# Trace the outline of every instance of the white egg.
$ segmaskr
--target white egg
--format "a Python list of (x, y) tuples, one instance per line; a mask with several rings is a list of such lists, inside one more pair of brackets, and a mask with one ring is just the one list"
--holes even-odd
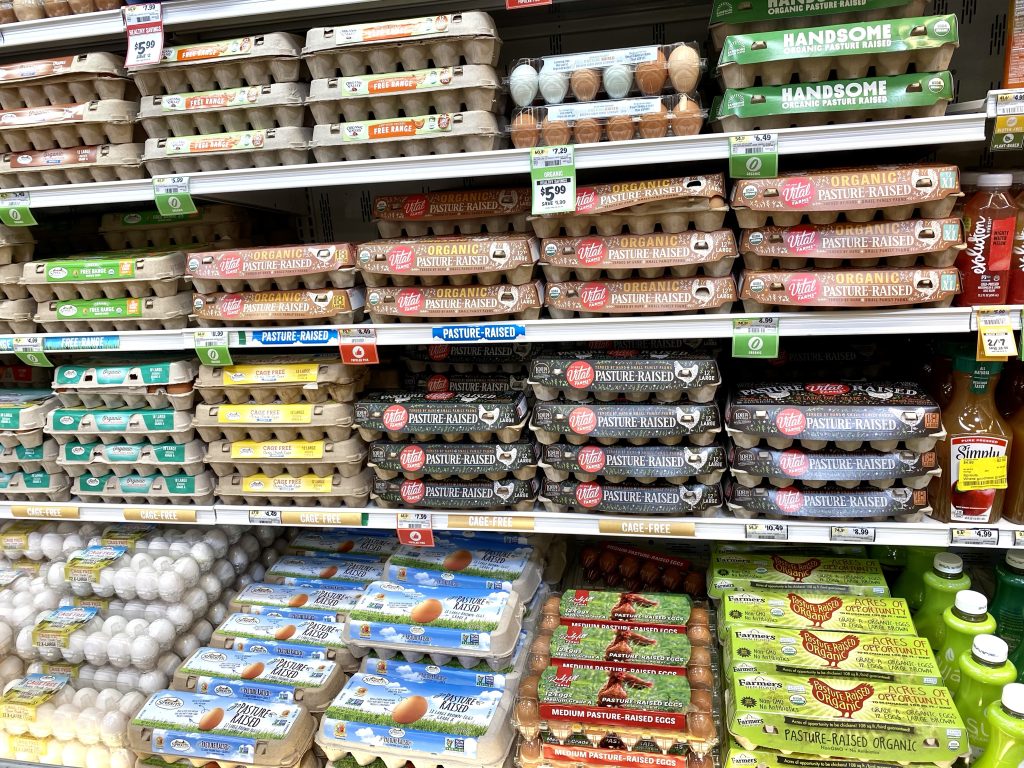
[(169, 545), (166, 539), (160, 536), (156, 536), (149, 539), (149, 552), (155, 557), (165, 555), (168, 549)]
[(137, 691), (130, 691), (125, 693), (119, 705), (119, 711), (128, 717), (133, 718), (139, 711), (147, 700), (146, 696)]
[(107, 711), (101, 723), (100, 730), (100, 736), (103, 743), (108, 747), (112, 748), (121, 747), (126, 745), (126, 734), (129, 721), (129, 716), (114, 709)]
[(54, 647), (42, 647), (38, 649), (39, 657), (48, 662), (60, 662), (63, 658), (62, 649)]
[(79, 713), (79, 709), (70, 703), (56, 707), (53, 717), (54, 722), (62, 724), (54, 732), (54, 736), (61, 741), (65, 742), (74, 740), (75, 736), (73, 724)]
[(75, 533), (71, 533), (65, 536), (62, 549), (65, 559), (73, 552), (84, 547), (84, 541), (82, 537)]
[(569, 77), (564, 73), (554, 71), (550, 69), (542, 69), (538, 79), (539, 91), (544, 100), (548, 104), (560, 104), (566, 97), (569, 87)]
[(196, 637), (201, 645), (205, 645), (209, 643), (213, 633), (213, 628), (212, 624), (204, 619), (203, 619), (196, 622), (192, 629), (192, 632)]
[(178, 638), (173, 646), (174, 652), (183, 658), (188, 658), (201, 646), (194, 635), (190, 633), (186, 633)]
[(99, 692), (97, 699), (94, 706), (102, 712), (114, 712), (118, 711), (118, 706), (123, 696), (123, 694), (115, 689), (106, 689)]
[(58, 560), (63, 552), (64, 536), (57, 533), (48, 533), (43, 535), (41, 543), (41, 548), (46, 559), (51, 561)]
[(266, 549), (261, 555), (260, 562), (265, 568), (269, 568), (277, 562), (280, 557), (280, 553), (278, 553), (276, 549)]
[(235, 545), (229, 548), (227, 555), (227, 559), (231, 564), (237, 574), (243, 573), (248, 566), (249, 559), (244, 549), (239, 545)]
[(191, 557), (183, 557), (175, 561), (174, 568), (174, 572), (180, 576), (185, 584), (185, 588), (193, 588), (198, 582), (201, 575), (200, 567), (195, 559)]
[(147, 552), (149, 545), (147, 540), (143, 538), (136, 541), (134, 547), (134, 552)]
[(87, 597), (93, 595), (93, 587), (89, 582), (83, 581), (75, 581), (70, 584), (72, 593), (79, 597)]
[(132, 638), (148, 635), (149, 627), (149, 622), (142, 618), (130, 620), (126, 626), (125, 631), (128, 636)]
[(145, 568), (137, 572), (136, 585), (136, 589), (138, 597), (143, 600), (152, 600), (157, 599), (159, 592), (159, 586), (158, 575), (155, 569), (151, 568)]
[(136, 600), (130, 600), (126, 602), (122, 611), (122, 616), (127, 619), (142, 618), (145, 616), (146, 603)]
[[(108, 619), (104, 626), (104, 631), (99, 633), (95, 633), (88, 636), (83, 650), (86, 660), (91, 664), (97, 666), (102, 666), (107, 663), (108, 657), (107, 646), (111, 636), (105, 632), (111, 619)], [(113, 633), (115, 635), (121, 632), (123, 628)], [(110, 617), (119, 619), (122, 617)]]
[(60, 598), (59, 593), (55, 590), (46, 588), (37, 592), (34, 597), (32, 604), (34, 609), (38, 611), (49, 610), (53, 610), (57, 608), (60, 602)]
[(262, 565), (257, 562), (250, 565), (247, 574), (253, 581), (258, 582), (262, 581), (264, 578), (266, 570)]
[(137, 571), (133, 568), (127, 568), (115, 572), (114, 577), (114, 590), (119, 597), (125, 600), (134, 599), (137, 595), (135, 583), (137, 578)]
[[(226, 554), (228, 546), (228, 538), (224, 531), (220, 529), (215, 529), (210, 531), (205, 538), (205, 543), (212, 548), (215, 558), (221, 558)], [(196, 553), (196, 549), (201, 545), (197, 544), (193, 551), (193, 557)]]
[(34, 720), (28, 724), (29, 733), (36, 738), (47, 738), (53, 731), (53, 717), (56, 707), (51, 702), (46, 702), (36, 707), (35, 716)]
[(93, 589), (96, 595), (100, 597), (107, 598), (112, 597), (115, 591), (114, 584), (116, 571), (107, 567), (100, 572), (98, 583), (93, 585)]
[(63, 656), (66, 661), (72, 664), (77, 664), (82, 662), (85, 658), (84, 649), (89, 636), (83, 630), (77, 630), (68, 637), (68, 647), (63, 650)]
[(131, 558), (131, 566), (133, 570), (140, 571), (146, 568), (151, 568), (153, 563), (153, 557), (146, 552), (137, 551)]
[(190, 609), (195, 614), (201, 614), (205, 613), (209, 605), (209, 600), (205, 592), (198, 587), (194, 587), (183, 595), (182, 603)]
[(179, 602), (185, 590), (185, 582), (182, 576), (173, 570), (170, 570), (159, 574), (158, 587), (160, 599), (171, 603)]
[(108, 616), (103, 622), (102, 629), (102, 633), (110, 637), (126, 631), (128, 621), (124, 616)]
[(156, 663), (160, 650), (159, 643), (151, 637), (147, 635), (135, 637), (132, 642), (131, 651), (131, 662), (136, 669), (143, 671), (147, 671), (153, 669)]
[(20, 607), (33, 604), (33, 595), (27, 591), (24, 592), (15, 592), (11, 598), (11, 605), (15, 607)]
[(131, 647), (132, 639), (125, 633), (120, 633), (110, 638), (107, 648), (108, 659), (111, 665), (119, 669), (123, 669), (131, 664)]
[(124, 605), (124, 601), (120, 599), (114, 598), (108, 601), (108, 615), (119, 615), (123, 611)]
[(200, 577), (198, 583), (198, 587), (204, 591), (210, 600), (214, 600), (220, 597), (223, 587), (218, 577), (211, 573), (207, 573)]
[(182, 662), (182, 658), (174, 653), (165, 653), (158, 658), (157, 669), (169, 678), (174, 674)]
[(116, 685), (118, 689), (126, 693), (134, 691), (139, 687), (140, 673), (131, 668), (122, 670), (118, 673)]
[(169, 683), (169, 678), (165, 674), (158, 670), (154, 670), (146, 672), (140, 676), (139, 683), (139, 689), (143, 694), (150, 695), (167, 687)]
[(102, 744), (94, 744), (87, 749), (86, 758), (86, 763), (89, 768), (110, 768), (110, 754), (108, 748)]
[(231, 585), (237, 575), (231, 563), (226, 560), (217, 560), (214, 564), (211, 571), (219, 580), (224, 589)]
[(145, 609), (143, 618), (150, 623), (166, 616), (169, 604), (163, 600), (148, 603)]
[(158, 644), (163, 652), (170, 649), (177, 633), (173, 624), (169, 619), (161, 618), (152, 622), (149, 627), (149, 634)]
[(118, 748), (110, 750), (110, 768), (133, 768), (136, 764), (136, 754), (127, 748)]
[(47, 532), (53, 531), (65, 535), (81, 531), (86, 526), (83, 524), (78, 524), (66, 521), (65, 521), (53, 524), (47, 524), (46, 527)]
[(0, 624), (0, 654), (5, 656), (9, 653), (14, 637), (12, 628), (6, 624)]
[(60, 764), (68, 768), (86, 768), (86, 762), (87, 748), (77, 741), (70, 741), (65, 743), (62, 752)]
[(182, 540), (170, 542), (167, 555), (176, 561), (189, 555), (191, 547), (188, 543)]
[(233, 584), (233, 589), (237, 592), (241, 592), (255, 581), (249, 576), (244, 574), (237, 577)]
[(610, 99), (621, 99), (628, 95), (633, 85), (633, 73), (629, 66), (622, 64), (613, 64), (604, 70), (603, 77), (604, 88)]
[(91, 707), (95, 707), (100, 692), (93, 688), (85, 687), (78, 690), (73, 697), (73, 704), (81, 709)]
[(93, 682), (93, 686), (98, 689), (102, 690), (116, 686), (118, 670), (108, 664), (107, 666), (98, 667), (95, 671)]
[(169, 606), (166, 617), (174, 626), (177, 632), (181, 632), (191, 626), (194, 622), (194, 614), (187, 606), (180, 604)]
[[(194, 544), (191, 550), (191, 555), (203, 572), (208, 571), (212, 566), (216, 559), (214, 548), (209, 543), (203, 542), (199, 542)], [(226, 542), (225, 544), (225, 552), (226, 550)]]
[(207, 613), (207, 620), (216, 627), (220, 625), (223, 622), (227, 612), (224, 606), (219, 603), (212, 604)]
[(30, 532), (27, 537), (27, 548), (24, 554), (28, 559), (35, 560), (41, 560), (44, 556), (42, 549), (42, 534), (35, 532)]
[(164, 555), (154, 559), (152, 568), (159, 574), (173, 569), (173, 565), (174, 561), (168, 556)]
[(28, 732), (29, 722), (18, 718), (4, 718), (3, 726), (10, 735), (19, 736)]
[(514, 68), (509, 77), (509, 92), (516, 106), (525, 107), (531, 105), (538, 95), (538, 74), (535, 68), (529, 64), (521, 64)]
[(0, 662), (0, 680), (7, 681), (18, 677), (22, 675), (24, 670), (24, 662), (19, 658), (15, 656), (8, 656)]
[(259, 541), (251, 532), (246, 532), (239, 540), (239, 544), (245, 552), (250, 561), (256, 559), (259, 555), (261, 548)]
[(82, 709), (75, 724), (75, 730), (78, 740), (84, 744), (89, 745), (98, 743), (100, 734), (100, 725), (104, 714), (94, 707), (88, 707)]
[(279, 534), (271, 527), (265, 526), (257, 526), (251, 529), (251, 532), (255, 534), (262, 548), (263, 547), (267, 547), (273, 544)]
[[(78, 684), (83, 685), (90, 686), (94, 683), (96, 668), (92, 663), (82, 664), (78, 671)], [(101, 635), (105, 647), (106, 637)], [(104, 664), (106, 660), (105, 648), (104, 649)]]

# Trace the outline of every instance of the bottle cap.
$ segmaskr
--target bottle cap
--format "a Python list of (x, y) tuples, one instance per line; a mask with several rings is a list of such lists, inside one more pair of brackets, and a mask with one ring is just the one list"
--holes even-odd
[(1004, 686), (1001, 695), (1001, 702), (1004, 708), (1012, 712), (1020, 715), (1024, 715), (1024, 684), (1016, 683), (1011, 683)]
[(1005, 663), (1008, 658), (1008, 646), (1006, 642), (1000, 638), (992, 635), (980, 635), (975, 637), (972, 644), (972, 655), (980, 661), (984, 663), (996, 665)]
[(961, 171), (961, 187), (965, 186), (969, 187), (973, 186), (977, 187), (977, 181), (981, 174), (976, 171)]
[(1005, 561), (1008, 566), (1015, 569), (1024, 570), (1024, 552), (1017, 550), (1008, 550), (1006, 554)]
[(1012, 186), (1013, 181), (1013, 177), (1011, 173), (979, 173), (977, 185), (981, 188), (1008, 188)]
[(970, 590), (962, 590), (956, 593), (954, 604), (956, 610), (962, 613), (970, 615), (984, 615), (987, 611), (988, 607), (987, 598), (981, 593)]
[(947, 552), (935, 554), (933, 561), (933, 569), (938, 573), (948, 575), (957, 575), (963, 572), (963, 562), (961, 557), (955, 554)]

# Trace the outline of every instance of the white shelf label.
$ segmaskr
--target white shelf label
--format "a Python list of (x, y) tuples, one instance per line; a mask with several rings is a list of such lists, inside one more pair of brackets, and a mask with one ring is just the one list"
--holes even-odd
[(866, 543), (874, 543), (876, 538), (876, 531), (873, 527), (859, 526), (831, 526), (830, 531), (830, 541), (835, 542)]
[(249, 525), (271, 525), (273, 526), (282, 525), (282, 518), (279, 510), (263, 508), (264, 509), (248, 509)]
[(745, 538), (749, 540), (787, 541), (788, 537), (788, 525), (774, 522), (762, 522), (760, 523), (747, 523), (745, 526)]
[(127, 53), (124, 65), (129, 68), (159, 64), (162, 58), (164, 43), (164, 30), (162, 18), (162, 8), (160, 3), (147, 3), (126, 6), (123, 10), (123, 16), (127, 38)]
[(1024, 529), (1015, 529), (1013, 532), (1013, 547), (1019, 547), (1024, 546)]
[(978, 527), (966, 528), (961, 527), (950, 529), (950, 545), (999, 547), (999, 532), (997, 528), (983, 527)]

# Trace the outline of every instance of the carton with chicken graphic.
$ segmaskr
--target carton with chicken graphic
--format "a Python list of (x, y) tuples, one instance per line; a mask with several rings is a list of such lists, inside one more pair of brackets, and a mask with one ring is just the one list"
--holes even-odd
[(907, 602), (901, 598), (821, 594), (794, 588), (790, 592), (746, 591), (727, 592), (722, 598), (718, 610), (719, 637), (723, 640), (733, 627), (752, 627), (821, 630), (849, 633), (917, 636)]
[(823, 679), (818, 676), (777, 675), (752, 673), (735, 676), (730, 687), (727, 721), (730, 734), (745, 748), (763, 747), (825, 756), (919, 762), (948, 766), (968, 750), (967, 733), (948, 690), (943, 687), (872, 681)]
[(861, 558), (788, 555), (784, 556), (772, 553), (730, 553), (716, 552), (712, 560), (708, 577), (708, 594), (714, 600), (720, 600), (724, 593), (735, 590), (788, 591), (797, 586), (801, 591), (858, 595), (889, 596), (889, 591), (879, 561)]

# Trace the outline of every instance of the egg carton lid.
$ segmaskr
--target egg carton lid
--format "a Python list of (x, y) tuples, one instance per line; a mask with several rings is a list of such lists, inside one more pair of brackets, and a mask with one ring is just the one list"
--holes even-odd
[[(710, 24), (712, 28), (722, 24), (746, 24), (796, 18), (800, 19), (811, 18), (824, 15), (828, 16), (854, 14), (859, 18), (866, 13), (895, 8), (900, 9), (899, 15), (918, 15), (913, 9), (923, 9), (930, 0), (858, 0), (856, 6), (848, 9), (837, 9), (829, 0), (810, 0), (797, 6), (780, 8), (770, 0), (750, 0), (741, 4), (730, 0), (714, 0), (710, 16)], [(893, 12), (888, 10), (882, 18), (893, 18)], [(782, 22), (786, 26), (790, 26), (790, 22)]]
[(345, 317), (350, 316), (361, 316), (360, 310), (364, 307), (364, 294), (361, 288), (331, 288), (319, 290), (249, 291), (234, 293), (194, 294), (192, 305), (193, 316), (205, 320), (217, 320), (235, 322), (250, 320), (277, 320)]
[(234, 387), (259, 388), (263, 387), (276, 388), (288, 384), (302, 384), (304, 388), (315, 389), (318, 385), (335, 384), (348, 384), (364, 379), (363, 368), (344, 364), (337, 356), (325, 355), (289, 355), (258, 357), (240, 356), (233, 359), (232, 365), (220, 367), (205, 365), (199, 367), (196, 387), (206, 389), (220, 389)]
[(8, 227), (5, 225), (0, 225), (0, 246), (28, 244), (34, 245), (36, 241), (33, 236), (32, 227)]
[(428, 192), (419, 194), (379, 196), (374, 199), (372, 216), (381, 221), (443, 221), (529, 214), (531, 210), (531, 194), (528, 188), (503, 188), (484, 190), (455, 190)]
[(191, 253), (186, 263), (186, 270), (189, 275), (206, 280), (227, 280), (305, 275), (355, 268), (356, 246), (351, 243), (324, 243), (287, 246), (272, 246), (211, 251), (197, 251)]
[(336, 441), (329, 440), (307, 441), (300, 440), (288, 441), (241, 441), (219, 440), (208, 443), (205, 459), (209, 464), (271, 464), (332, 465), (361, 463), (367, 452), (366, 446), (357, 436), (346, 440)]
[(247, 476), (232, 474), (218, 478), (216, 491), (218, 496), (254, 496), (274, 498), (284, 497), (309, 496), (336, 498), (351, 496), (365, 496), (369, 494), (373, 473), (368, 469), (353, 477), (347, 477), (337, 474), (322, 477), (312, 474), (296, 477), (286, 474), (269, 477), (260, 473)]
[(356, 663), (342, 640), (342, 625), (332, 622), (308, 619), (296, 620), (288, 617), (263, 614), (237, 612), (227, 616), (221, 625), (215, 629), (210, 645), (215, 647), (251, 650), (258, 652), (268, 651), (284, 657), (309, 658), (334, 658), (346, 667)]
[(149, 249), (138, 249), (85, 254), (58, 260), (33, 262), (23, 265), (22, 284), (33, 285), (86, 281), (129, 282), (162, 280), (183, 277), (186, 254), (181, 250), (156, 251)]
[(45, 425), (49, 413), (59, 407), (59, 401), (49, 389), (1, 389), (0, 394), (0, 432), (15, 432), (36, 430)]
[(484, 12), (465, 12), (434, 16), (342, 26), (314, 28), (308, 31), (302, 54), (304, 58), (341, 49), (348, 50), (370, 48), (385, 45), (417, 45), (420, 41), (447, 40), (480, 37), (497, 37), (496, 27), (492, 18)]
[(82, 322), (119, 322), (132, 323), (139, 320), (147, 321), (170, 320), (188, 315), (191, 295), (186, 292), (164, 297), (155, 297), (79, 300), (46, 300), (37, 304), (34, 320), (40, 324)]
[(205, 444), (200, 439), (181, 444), (170, 442), (155, 444), (147, 442), (129, 444), (124, 442), (104, 444), (99, 442), (85, 443), (73, 441), (60, 446), (57, 460), (60, 465), (96, 464), (105, 465), (121, 465), (128, 463), (143, 466), (162, 466), (193, 465), (202, 461), (205, 453)]
[[(603, 213), (625, 213), (646, 214), (727, 209), (725, 198), (725, 180), (723, 174), (709, 174), (634, 182), (612, 183), (578, 187), (576, 215), (595, 215)], [(557, 213), (554, 217), (563, 216)]]
[(144, 387), (190, 383), (195, 380), (199, 369), (198, 360), (171, 360), (122, 364), (91, 361), (84, 364), (60, 366), (55, 370), (53, 387), (71, 390), (91, 390), (98, 389)]
[(32, 150), (6, 153), (0, 156), (0, 174), (9, 174), (31, 172), (43, 173), (66, 168), (89, 168), (119, 166), (141, 166), (144, 147), (140, 142), (131, 144), (108, 144), (84, 147), (76, 147), (60, 149)]
[(492, 285), (429, 286), (398, 287), (394, 286), (374, 287), (367, 290), (368, 312), (388, 316), (440, 317), (444, 319), (491, 314), (507, 314), (524, 312), (542, 307), (544, 302), (544, 283), (538, 280), (522, 285), (511, 285), (503, 283)]
[(647, 391), (653, 392), (665, 390), (690, 389), (721, 384), (722, 378), (716, 356), (699, 352), (683, 353), (669, 351), (648, 353), (624, 351), (620, 353), (598, 351), (588, 352), (542, 353), (531, 360), (529, 379), (531, 385), (604, 392)]
[[(151, 754), (138, 756), (133, 768), (192, 768), (192, 762), (186, 758), (179, 758), (175, 760), (164, 759), (164, 756)], [(321, 768), (320, 761), (314, 751), (310, 749), (304, 753), (299, 762), (290, 768)], [(283, 766), (273, 768), (288, 768)]]
[(191, 93), (143, 96), (140, 103), (139, 119), (144, 120), (172, 118), (180, 114), (217, 112), (236, 109), (261, 108), (304, 104), (308, 95), (308, 86), (303, 83), (276, 83), (274, 84), (246, 86), (237, 88)]
[(35, 310), (35, 301), (29, 298), (24, 299), (10, 300), (0, 300), (0, 320), (7, 322), (16, 322), (32, 320)]
[(96, 100), (79, 104), (59, 106), (30, 107), (0, 112), (0, 133), (6, 130), (24, 130), (69, 124), (75, 125), (95, 123), (112, 124), (131, 124), (137, 120), (138, 102), (122, 100)]
[(584, 482), (571, 478), (564, 481), (545, 480), (540, 491), (540, 500), (546, 504), (592, 512), (615, 514), (660, 514), (682, 516), (692, 515), (707, 516), (721, 510), (725, 500), (722, 488), (717, 484), (708, 485), (696, 482), (677, 484), (664, 482), (644, 483), (628, 480), (621, 483), (610, 483), (602, 479)]
[(174, 229), (191, 224), (204, 225), (242, 221), (247, 220), (249, 215), (245, 209), (225, 204), (199, 205), (196, 213), (182, 216), (164, 216), (154, 211), (111, 213), (103, 214), (100, 224), (100, 234), (106, 233), (156, 229)]
[(504, 129), (495, 113), (480, 111), (469, 111), (416, 116), (318, 125), (313, 128), (310, 149), (368, 143), (376, 144), (403, 141), (483, 135), (499, 135), (504, 133)]
[(385, 575), (378, 580), (398, 583), (407, 582), (418, 584), (434, 583), (444, 585), (486, 589), (498, 586), (503, 589), (515, 591), (525, 602), (534, 595), (541, 583), (546, 557), (546, 550), (527, 545), (514, 549), (491, 549), (485, 543), (466, 545), (460, 542), (447, 542), (431, 548), (401, 545), (384, 564)]
[(171, 409), (113, 409), (59, 408), (46, 413), (46, 430), (48, 434), (105, 435), (120, 433), (134, 434), (143, 433), (157, 433), (164, 435), (185, 433), (192, 429), (192, 414), (187, 411), (178, 411)]
[(272, 428), (276, 426), (292, 426), (299, 428), (306, 426), (351, 426), (353, 422), (353, 404), (329, 401), (324, 403), (268, 404), (231, 405), (227, 404), (197, 404), (193, 423), (198, 427), (253, 428)]
[(139, 70), (143, 72), (157, 72), (162, 69), (168, 69), (201, 65), (216, 66), (225, 61), (252, 60), (267, 58), (290, 58), (297, 57), (301, 50), (302, 40), (299, 36), (281, 32), (275, 32), (261, 35), (247, 36), (205, 43), (194, 43), (164, 48), (161, 60), (158, 64)]
[(214, 490), (214, 478), (211, 472), (202, 472), (197, 475), (180, 474), (169, 476), (159, 474), (143, 476), (136, 474), (132, 474), (120, 477), (113, 475), (95, 476), (84, 474), (74, 479), (74, 494), (84, 497), (120, 497), (127, 498), (144, 497), (175, 498), (180, 497), (200, 501), (206, 498), (211, 498)]
[[(539, 488), (536, 478), (522, 479), (510, 476), (500, 480), (479, 479), (475, 480), (449, 479), (437, 480), (431, 478), (386, 480), (378, 477), (373, 480), (372, 497), (382, 504), (453, 510), (479, 510), (532, 508)], [(397, 582), (405, 579), (392, 579)], [(436, 583), (447, 583), (442, 580)]]
[(268, 583), (288, 584), (319, 583), (365, 584), (381, 580), (383, 576), (384, 563), (379, 560), (365, 557), (338, 555), (302, 556), (285, 554), (281, 556), (266, 572), (264, 581)]
[(309, 104), (330, 103), (360, 99), (400, 98), (404, 95), (443, 90), (460, 90), (473, 88), (496, 89), (501, 86), (501, 79), (494, 67), (486, 65), (467, 64), (403, 72), (313, 79), (310, 84), (308, 100)]
[(360, 270), (374, 274), (432, 275), (437, 274), (456, 274), (471, 272), (511, 271), (521, 266), (536, 264), (539, 259), (539, 241), (531, 235), (523, 233), (504, 233), (491, 235), (446, 236), (371, 241), (358, 245), (358, 264)]
[(324, 583), (291, 585), (258, 583), (249, 584), (233, 598), (229, 606), (230, 610), (243, 613), (268, 614), (297, 619), (308, 619), (330, 623), (340, 622), (357, 603), (363, 592), (363, 587), (349, 587)]
[[(360, 427), (385, 431), (412, 432), (433, 432), (443, 427), (452, 432), (494, 431), (520, 424), (530, 408), (523, 391), (475, 394), (380, 391), (366, 394), (355, 403), (355, 419)], [(432, 417), (437, 414), (447, 414), (448, 424), (437, 424)]]
[(201, 157), (222, 155), (237, 152), (253, 152), (258, 153), (307, 148), (313, 133), (311, 129), (298, 127), (281, 127), (269, 129), (241, 131), (215, 134), (146, 139), (144, 161), (171, 159), (184, 156), (194, 156)]
[(90, 79), (101, 76), (116, 77), (125, 77), (124, 56), (102, 52), (91, 52), (67, 56), (14, 63), (0, 66), (0, 89), (28, 85), (45, 84), (52, 80)]
[(20, 471), (10, 472), (0, 472), (0, 494), (7, 493), (12, 494), (46, 492), (57, 493), (69, 489), (72, 483), (68, 475), (63, 472), (49, 473), (43, 470), (29, 473)]

